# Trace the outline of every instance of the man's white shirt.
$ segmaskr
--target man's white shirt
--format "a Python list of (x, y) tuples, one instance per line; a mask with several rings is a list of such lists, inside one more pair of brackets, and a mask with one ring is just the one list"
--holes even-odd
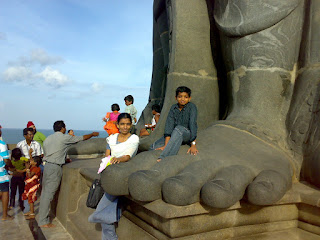
[(17, 145), (18, 149), (19, 147), (24, 157), (29, 158), (29, 151), (31, 147), (33, 149), (32, 156), (32, 157), (37, 156), (39, 156), (43, 154), (43, 149), (42, 149), (40, 144), (32, 139), (30, 146), (27, 144), (26, 140), (22, 140), (24, 141), (20, 141)]

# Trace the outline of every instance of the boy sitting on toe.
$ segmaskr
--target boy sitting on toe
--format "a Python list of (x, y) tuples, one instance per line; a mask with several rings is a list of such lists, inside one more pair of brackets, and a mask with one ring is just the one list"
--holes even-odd
[(191, 90), (187, 87), (181, 86), (176, 89), (176, 97), (177, 104), (174, 104), (171, 108), (168, 115), (165, 127), (164, 136), (155, 142), (151, 147), (152, 150), (163, 150), (157, 161), (161, 161), (164, 157), (175, 155), (177, 154), (182, 144), (191, 144), (191, 146), (187, 152), (193, 155), (197, 155), (198, 151), (196, 147), (197, 127), (197, 109), (196, 105), (191, 102)]

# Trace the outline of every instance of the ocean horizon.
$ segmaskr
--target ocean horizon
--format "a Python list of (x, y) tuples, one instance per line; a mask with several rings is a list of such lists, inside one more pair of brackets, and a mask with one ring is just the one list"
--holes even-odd
[[(23, 128), (2, 128), (2, 135), (3, 141), (7, 144), (16, 144), (21, 141), (25, 139), (23, 135)], [(88, 130), (79, 130), (73, 129), (74, 133), (76, 136), (80, 136), (84, 135), (89, 134), (95, 131), (95, 132), (99, 132), (99, 138), (104, 138), (108, 137), (108, 135), (106, 131)], [(42, 133), (47, 137), (52, 134), (54, 133), (53, 129), (38, 129), (36, 130)]]

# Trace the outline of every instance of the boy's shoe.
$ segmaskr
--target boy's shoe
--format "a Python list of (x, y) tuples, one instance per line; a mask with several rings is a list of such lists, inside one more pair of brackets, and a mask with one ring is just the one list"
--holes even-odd
[(23, 212), (25, 208), (24, 206), (20, 206), (20, 210)]
[(14, 208), (13, 206), (9, 206), (8, 209), (10, 210)]

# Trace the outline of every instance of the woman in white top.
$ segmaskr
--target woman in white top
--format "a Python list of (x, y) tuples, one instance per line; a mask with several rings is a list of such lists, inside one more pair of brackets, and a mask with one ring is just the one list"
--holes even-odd
[(107, 142), (106, 157), (111, 156), (112, 158), (110, 162), (112, 164), (128, 161), (132, 157), (137, 153), (139, 142), (139, 136), (130, 133), (130, 129), (132, 125), (131, 118), (126, 118), (131, 115), (127, 113), (123, 113), (119, 115), (117, 125), (120, 133), (116, 133), (111, 135), (107, 138)]
[[(130, 131), (132, 124), (132, 120), (130, 114), (126, 113), (122, 113), (118, 116), (117, 125), (120, 133), (112, 134), (107, 138), (107, 142), (106, 157), (110, 156), (112, 157), (110, 163), (113, 164), (118, 164), (122, 162), (126, 162), (130, 160), (137, 152), (139, 143), (139, 138), (136, 134), (131, 134)], [(102, 240), (108, 239), (109, 240), (117, 240), (118, 238), (116, 234), (115, 229), (114, 223), (119, 221), (121, 214), (121, 210), (118, 204), (118, 197), (105, 193), (98, 205), (95, 212), (89, 217), (89, 222), (97, 223), (101, 223), (102, 229)]]

